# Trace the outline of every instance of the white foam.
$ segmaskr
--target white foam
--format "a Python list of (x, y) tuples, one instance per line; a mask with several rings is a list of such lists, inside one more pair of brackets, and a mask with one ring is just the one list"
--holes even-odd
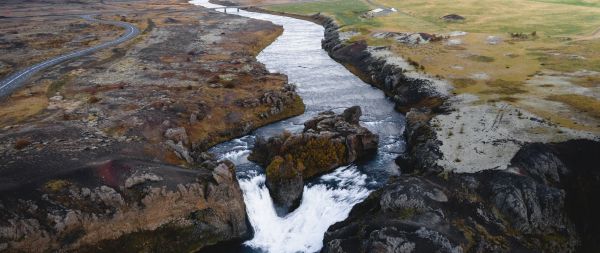
[[(322, 242), (324, 234), (330, 225), (346, 218), (352, 207), (367, 197), (370, 192), (366, 187), (366, 175), (360, 173), (355, 166), (340, 168), (330, 174), (321, 177), (322, 183), (304, 187), (302, 203), (295, 211), (284, 217), (277, 216), (270, 195), (264, 183), (265, 175), (258, 175), (251, 178), (239, 180), (243, 192), (249, 219), (255, 232), (254, 238), (244, 243), (248, 246), (268, 252), (286, 253), (305, 252), (317, 252), (323, 247)], [(326, 182), (334, 182), (337, 186), (333, 188), (327, 186)]]
[(228, 160), (234, 163), (235, 164), (243, 164), (248, 162), (247, 158), (251, 151), (247, 149), (243, 149), (245, 150), (234, 150), (224, 153), (220, 158), (219, 156), (219, 160)]

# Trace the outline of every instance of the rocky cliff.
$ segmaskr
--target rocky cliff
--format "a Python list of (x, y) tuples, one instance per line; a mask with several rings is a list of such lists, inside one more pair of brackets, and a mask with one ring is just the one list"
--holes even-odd
[[(204, 168), (188, 169), (157, 163), (123, 158), (103, 161), (75, 168), (68, 167), (56, 174), (51, 173), (41, 177), (34, 177), (20, 185), (3, 184), (0, 190), (0, 249), (9, 252), (39, 252), (46, 251), (77, 252), (180, 252), (190, 252), (221, 241), (242, 240), (251, 237), (251, 229), (247, 222), (242, 194), (235, 176), (235, 169), (232, 163), (217, 163), (213, 160), (206, 160)], [(20, 178), (26, 175), (12, 170), (10, 174), (2, 172), (3, 181)]]
[(575, 140), (570, 142), (551, 144), (528, 144), (511, 160), (511, 171), (488, 170), (475, 173), (407, 174), (394, 178), (383, 188), (375, 192), (364, 202), (354, 207), (348, 219), (331, 226), (325, 236), (323, 252), (577, 252), (592, 252), (598, 248), (599, 220), (596, 214), (600, 210), (600, 206), (595, 200), (600, 192), (600, 172), (597, 165), (600, 160), (595, 153), (600, 147), (600, 143), (586, 140)]
[(376, 47), (368, 46), (365, 41), (351, 42), (341, 39), (346, 36), (348, 32), (340, 32), (340, 28), (333, 19), (317, 15), (312, 17), (322, 24), (325, 29), (324, 38), (322, 42), (322, 46), (329, 54), (334, 59), (345, 65), (352, 71), (366, 82), (371, 84), (381, 89), (395, 102), (398, 109), (405, 112), (408, 108), (418, 106), (435, 107), (439, 106), (448, 95), (450, 85), (442, 80), (431, 77), (421, 72), (410, 63), (397, 56), (388, 49), (384, 47)]

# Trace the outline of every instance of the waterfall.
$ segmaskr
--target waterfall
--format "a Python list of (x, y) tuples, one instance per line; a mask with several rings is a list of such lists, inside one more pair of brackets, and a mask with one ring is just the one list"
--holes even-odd
[[(238, 178), (243, 194), (249, 220), (255, 232), (254, 236), (251, 240), (244, 242), (244, 252), (269, 252), (273, 253), (318, 252), (321, 248), (324, 235), (329, 226), (346, 218), (354, 205), (359, 203), (367, 197), (370, 192), (378, 188), (391, 175), (398, 173), (394, 160), (404, 148), (404, 143), (401, 137), (404, 127), (404, 117), (395, 111), (393, 103), (387, 99), (381, 91), (366, 84), (340, 64), (331, 59), (321, 47), (324, 29), (320, 26), (304, 20), (240, 10), (229, 14), (270, 21), (284, 27), (284, 32), (280, 37), (258, 55), (257, 59), (264, 64), (270, 72), (277, 72), (287, 75), (290, 83), (296, 84), (298, 93), (302, 98), (306, 106), (305, 114), (257, 129), (253, 134), (218, 145), (210, 150), (222, 159), (228, 159), (236, 164)], [(284, 217), (278, 217), (265, 184), (264, 170), (257, 165), (247, 160), (256, 136), (269, 136), (280, 133), (284, 130), (295, 132), (302, 130), (302, 123), (319, 112), (326, 110), (340, 111), (354, 105), (362, 106), (361, 124), (380, 136), (380, 144), (377, 155), (369, 161), (341, 167), (330, 173), (311, 180), (304, 187), (303, 198), (299, 207)], [(220, 7), (203, 0), (193, 0), (191, 3), (209, 7)]]

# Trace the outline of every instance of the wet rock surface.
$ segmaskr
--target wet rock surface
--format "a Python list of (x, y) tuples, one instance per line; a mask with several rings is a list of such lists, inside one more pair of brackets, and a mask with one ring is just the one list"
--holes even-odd
[(295, 209), (300, 203), (303, 187), (303, 180), (328, 172), (340, 166), (349, 164), (376, 152), (379, 140), (378, 136), (359, 124), (361, 113), (361, 107), (355, 106), (345, 110), (340, 115), (330, 111), (322, 112), (318, 116), (305, 122), (303, 132), (295, 134), (285, 133), (280, 136), (271, 137), (267, 140), (262, 139), (258, 140), (249, 159), (258, 163), (266, 168), (266, 182), (274, 202), (282, 207), (284, 213)]
[(600, 192), (599, 181), (598, 158), (592, 154), (600, 150), (600, 143), (586, 140), (575, 140), (562, 143), (550, 144), (527, 144), (512, 158), (510, 171), (488, 170), (475, 173), (458, 174), (454, 173), (429, 174), (421, 172), (403, 175), (393, 179), (383, 188), (375, 192), (364, 202), (354, 207), (348, 219), (331, 226), (325, 236), (323, 252), (576, 252), (589, 252), (597, 249), (600, 236), (598, 229), (599, 219), (591, 213), (599, 211), (600, 207), (595, 200)]

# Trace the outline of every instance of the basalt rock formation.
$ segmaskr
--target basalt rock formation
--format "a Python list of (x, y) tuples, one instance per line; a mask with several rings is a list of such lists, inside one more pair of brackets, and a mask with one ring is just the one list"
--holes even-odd
[(300, 203), (303, 187), (303, 180), (328, 172), (342, 165), (346, 165), (375, 152), (379, 141), (378, 136), (358, 124), (361, 113), (360, 107), (356, 106), (346, 109), (342, 114), (336, 114), (331, 111), (327, 111), (304, 123), (304, 132), (296, 134), (283, 133), (283, 135), (272, 137), (267, 140), (259, 139), (249, 159), (258, 163), (266, 168), (267, 185), (275, 203), (282, 207), (283, 211), (287, 212), (296, 208)]
[(234, 165), (228, 162), (218, 163), (213, 160), (213, 168), (184, 169), (174, 166), (128, 159), (117, 159), (63, 171), (59, 174), (37, 178), (23, 185), (3, 185), (0, 194), (0, 250), (4, 252), (42, 252), (59, 250), (63, 252), (190, 252), (223, 241), (248, 239), (251, 235), (251, 229), (247, 222), (241, 190), (236, 179)]
[(398, 57), (387, 57), (391, 54), (387, 48), (375, 47), (368, 46), (365, 41), (350, 42), (341, 39), (339, 27), (333, 19), (319, 15), (314, 15), (312, 18), (323, 25), (325, 29), (322, 45), (323, 49), (327, 51), (332, 58), (345, 65), (354, 73), (366, 82), (375, 86), (385, 92), (396, 104), (397, 109), (401, 111), (406, 111), (411, 107), (436, 107), (442, 104), (447, 97), (443, 81), (417, 73), (417, 69), (409, 63)]
[(600, 159), (595, 153), (600, 149), (600, 143), (587, 140), (575, 140), (562, 143), (546, 144), (535, 143), (524, 146), (512, 159), (510, 171), (487, 170), (471, 174), (444, 173), (437, 175), (422, 173), (403, 175), (393, 179), (381, 189), (375, 192), (364, 202), (354, 207), (348, 219), (331, 226), (325, 236), (323, 252), (576, 252), (590, 252), (599, 247), (600, 232), (598, 228), (600, 223), (596, 214), (600, 209), (596, 200), (600, 190), (600, 171), (597, 165)]
[(440, 142), (437, 138), (435, 131), (429, 122), (432, 116), (432, 110), (428, 108), (412, 108), (406, 115), (406, 124), (404, 134), (406, 141), (406, 152), (397, 158), (396, 162), (400, 167), (402, 173), (438, 174), (444, 170), (437, 164), (437, 160), (441, 159), (442, 154), (439, 150)]

